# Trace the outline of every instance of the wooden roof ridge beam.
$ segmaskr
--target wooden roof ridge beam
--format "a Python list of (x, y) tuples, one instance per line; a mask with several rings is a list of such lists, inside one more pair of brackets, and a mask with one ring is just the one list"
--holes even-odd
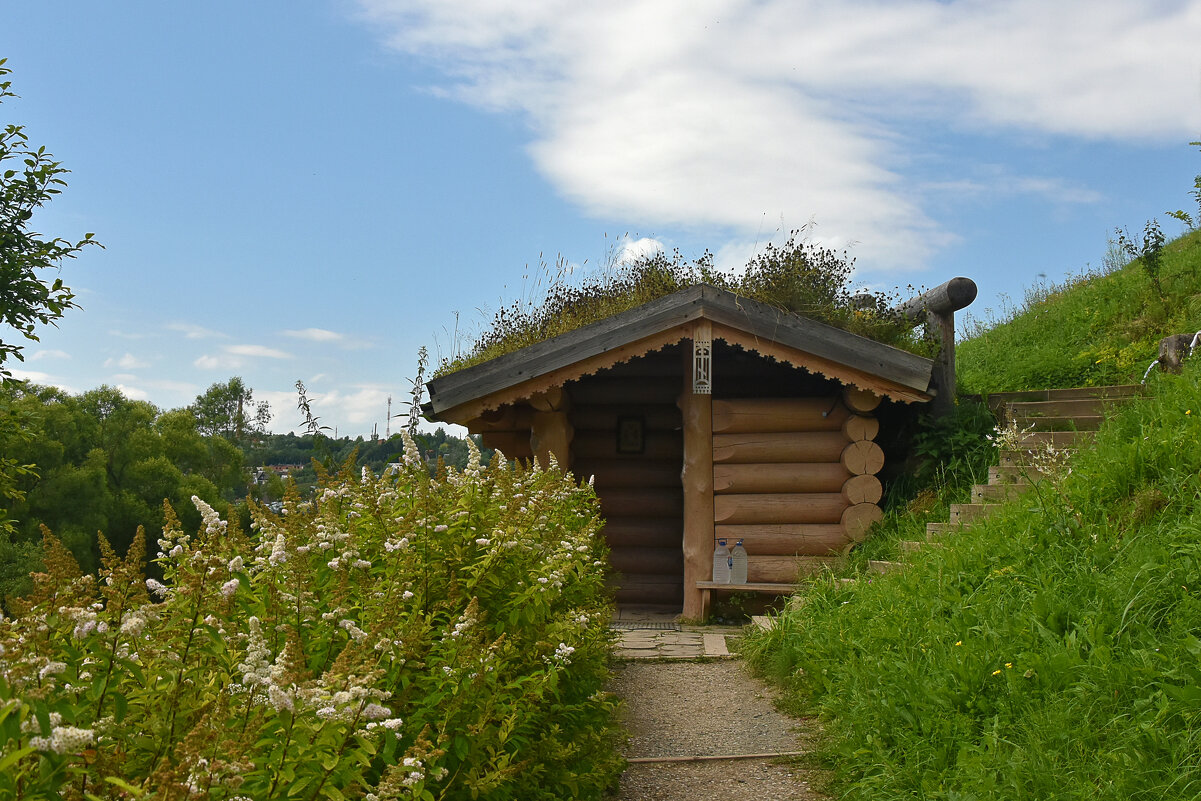
[(950, 279), (942, 284), (892, 308), (892, 310), (915, 326), (926, 322), (927, 314), (941, 315), (955, 312), (967, 307), (976, 299), (978, 291), (977, 284), (971, 279), (963, 276)]

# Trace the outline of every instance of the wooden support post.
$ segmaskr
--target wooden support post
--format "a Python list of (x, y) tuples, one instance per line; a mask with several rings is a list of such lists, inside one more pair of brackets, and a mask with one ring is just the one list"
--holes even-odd
[(553, 410), (538, 410), (533, 413), (530, 434), (530, 448), (544, 470), (549, 464), (549, 456), (553, 454), (560, 469), (565, 472), (571, 468), (571, 445), (574, 431), (569, 419), (570, 399), (566, 391), (561, 388), (556, 388)]
[(934, 362), (932, 373), (932, 383), (938, 391), (931, 403), (932, 412), (940, 417), (950, 414), (953, 410), (956, 390), (954, 324), (954, 311), (946, 311), (937, 313), (931, 312), (928, 317), (928, 328), (939, 344), (939, 350)]
[[(678, 404), (682, 412), (683, 460), (681, 477), (684, 501), (683, 527), (684, 589), (683, 617), (702, 621), (709, 615), (704, 602), (708, 595), (696, 587), (697, 581), (711, 580), (711, 557), (714, 546), (713, 495), (713, 474), (712, 395), (693, 393), (693, 347), (687, 346), (682, 349), (684, 353), (683, 385)], [(693, 326), (693, 338), (705, 341), (711, 341), (711, 328), (708, 320), (699, 320)]]

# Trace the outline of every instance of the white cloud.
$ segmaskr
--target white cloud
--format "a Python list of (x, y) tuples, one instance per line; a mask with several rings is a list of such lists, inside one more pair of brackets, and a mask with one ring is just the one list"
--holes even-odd
[(199, 369), (212, 370), (238, 370), (248, 366), (248, 359), (265, 358), (284, 360), (293, 358), (292, 354), (276, 349), (254, 344), (235, 345), (223, 346), (220, 353), (214, 354), (204, 354), (193, 361), (193, 365)]
[(49, 385), (55, 385), (55, 381), (52, 375), (44, 372), (20, 369), (18, 368), (10, 368), (9, 372), (17, 379), (31, 382), (36, 384)]
[(125, 370), (134, 370), (148, 367), (150, 364), (142, 360), (127, 351), (122, 357), (116, 359), (110, 358), (105, 360), (103, 367), (119, 367)]
[(361, 349), (370, 347), (370, 344), (362, 340), (341, 333), (319, 328), (308, 328), (299, 330), (283, 330), (282, 334), (289, 337), (320, 343), (330, 343), (335, 344), (345, 349)]
[(134, 400), (146, 400), (149, 398), (149, 394), (145, 391), (136, 387), (129, 386), (124, 384), (118, 383), (116, 388), (119, 390), (127, 397)]
[[(322, 392), (308, 385), (307, 394), (312, 412), (321, 425), (336, 425), (340, 436), (370, 435), (373, 423), (378, 425), (378, 432), (382, 437), (386, 430), (387, 396), (393, 396), (392, 412), (396, 414), (404, 409), (404, 402), (396, 400), (400, 397), (398, 392), (379, 385), (356, 385), (349, 391), (333, 390)], [(256, 391), (256, 399), (268, 400), (274, 414), (272, 429), (276, 431), (292, 430), (300, 432), (303, 420), (296, 407), (297, 397), (295, 392)], [(405, 423), (402, 419), (393, 419), (393, 431)]]
[(227, 334), (202, 327), (198, 325), (186, 323), (172, 323), (165, 326), (170, 330), (180, 332), (184, 334), (186, 338), (192, 339), (228, 338)]
[(286, 352), (260, 345), (250, 344), (224, 346), (224, 351), (235, 356), (244, 356), (260, 358), (285, 359), (292, 359), (292, 355)]
[[(915, 266), (953, 239), (928, 217), (904, 172), (907, 131), (970, 133), (974, 130), (1115, 140), (1171, 141), (1194, 135), (1200, 126), (1201, 3), (1197, 0), (1058, 2), (1023, 0), (936, 3), (923, 0), (820, 2), (813, 0), (614, 0), (600, 5), (559, 0), (541, 3), (499, 4), (482, 0), (358, 0), (363, 15), (393, 48), (431, 60), (451, 79), (435, 91), (481, 108), (523, 114), (534, 135), (529, 151), (536, 165), (564, 194), (590, 213), (644, 223), (717, 227), (740, 239), (755, 239), (761, 220), (785, 217), (796, 225), (816, 216), (824, 243), (839, 247), (859, 239), (858, 257), (881, 265)], [(1089, 202), (1090, 190), (1057, 185), (1057, 178), (1014, 178), (1017, 192), (1055, 196), (1063, 202)]]
[(201, 387), (193, 383), (189, 382), (166, 379), (148, 379), (141, 382), (145, 385), (153, 389), (183, 395), (196, 395), (201, 391)]
[(638, 262), (647, 257), (665, 250), (664, 244), (655, 239), (646, 237), (635, 239), (624, 237), (620, 242), (620, 247), (614, 259), (614, 263), (619, 266), (630, 265)]
[(224, 354), (203, 354), (192, 362), (194, 366), (200, 369), (207, 370), (221, 370), (238, 369), (242, 367), (244, 363), (243, 360)]
[(42, 349), (34, 352), (30, 357), (28, 361), (33, 362), (45, 359), (70, 359), (71, 355), (63, 350), (53, 349)]
[(1050, 177), (1014, 176), (998, 165), (989, 165), (978, 171), (981, 175), (948, 181), (924, 183), (916, 188), (924, 194), (941, 194), (965, 197), (990, 197), (1024, 195), (1037, 196), (1057, 205), (1087, 205), (1101, 203), (1105, 198), (1104, 194), (1081, 185), (1058, 178)]

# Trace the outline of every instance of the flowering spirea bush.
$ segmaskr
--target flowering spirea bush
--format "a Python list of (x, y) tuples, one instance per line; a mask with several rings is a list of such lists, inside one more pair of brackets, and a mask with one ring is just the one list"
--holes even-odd
[(604, 692), (610, 617), (595, 495), (554, 471), (510, 469), (500, 456), (485, 470), (476, 456), (466, 469), (431, 478), (416, 457), (383, 478), (365, 474), (325, 477), (311, 501), (291, 494), (278, 516), (255, 507), (252, 533), (241, 532), (196, 498), (204, 522), (194, 535), (183, 533), (170, 507), (156, 558), (163, 580), (144, 578), (144, 536), (121, 559), (101, 540), (105, 566), (98, 576), (80, 575), (68, 551), (46, 531), (46, 571), (12, 618), (0, 620), (0, 798), (422, 799), (599, 797), (618, 771), (612, 701)]

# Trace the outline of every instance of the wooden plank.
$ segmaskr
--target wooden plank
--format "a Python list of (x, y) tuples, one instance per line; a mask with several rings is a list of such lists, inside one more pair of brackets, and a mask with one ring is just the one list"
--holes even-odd
[(717, 434), (713, 436), (713, 458), (715, 463), (823, 463), (838, 462), (849, 442), (840, 431), (826, 432), (799, 432), (756, 434)]
[(794, 463), (714, 464), (714, 492), (719, 493), (787, 493), (810, 492), (839, 492), (852, 475), (840, 462)]
[(637, 488), (615, 488), (598, 492), (602, 514), (606, 519), (627, 517), (642, 518), (669, 518), (677, 521), (684, 512), (684, 501), (682, 491), (672, 488), (653, 488), (649, 489)]
[(801, 578), (815, 576), (834, 568), (840, 563), (842, 557), (830, 557), (810, 556), (806, 557), (772, 556), (753, 556), (748, 556), (748, 583), (792, 583)]
[(852, 505), (864, 503), (876, 504), (882, 499), (882, 485), (879, 479), (872, 475), (861, 474), (850, 477), (843, 486), (841, 490), (841, 495), (847, 503)]
[(884, 462), (884, 453), (878, 444), (868, 441), (857, 441), (847, 444), (840, 456), (840, 461), (851, 473), (859, 475), (873, 475), (882, 469)]
[(699, 588), (713, 590), (726, 590), (734, 592), (757, 592), (789, 594), (795, 590), (797, 585), (795, 582), (764, 582), (733, 584), (709, 581), (698, 581), (695, 585)]
[[(712, 395), (692, 393), (692, 347), (684, 346), (681, 360), (685, 367), (679, 398), (682, 420), (683, 459), (681, 476), (683, 491), (683, 554), (684, 560), (683, 617), (702, 620), (706, 612), (703, 593), (694, 586), (696, 581), (712, 577), (712, 562), (714, 522), (712, 404)], [(693, 336), (708, 339), (711, 332), (705, 321), (693, 330)]]
[(748, 553), (763, 555), (829, 555), (842, 553), (850, 542), (840, 522), (827, 524), (778, 524), (732, 525), (720, 524), (715, 526), (715, 536), (733, 543), (741, 538)]
[(603, 530), (603, 535), (610, 548), (616, 548), (628, 546), (649, 547), (667, 547), (679, 549), (681, 547), (683, 526), (681, 519), (650, 518), (613, 518), (606, 521)]
[(732, 525), (774, 523), (838, 523), (848, 505), (840, 493), (790, 493), (777, 494), (716, 495), (713, 499), (713, 514), (715, 523)]
[(744, 398), (740, 399), (714, 400), (713, 429), (715, 433), (752, 433), (773, 432), (838, 431), (850, 413), (837, 398)]
[(610, 551), (609, 561), (613, 569), (626, 575), (657, 574), (670, 575), (678, 577), (683, 576), (683, 555), (678, 543), (675, 547), (657, 547), (615, 548)]
[(577, 430), (593, 430), (616, 431), (619, 417), (633, 416), (642, 418), (646, 430), (678, 430), (681, 426), (680, 413), (673, 396), (670, 404), (647, 404), (636, 406), (625, 404), (590, 404), (586, 406), (577, 405), (570, 413), (571, 422)]
[(594, 485), (598, 491), (609, 488), (637, 487), (652, 488), (680, 488), (680, 461), (672, 460), (626, 459), (584, 459), (576, 458), (573, 464), (573, 474), (585, 481), (591, 476), (595, 476)]
[(574, 457), (581, 460), (604, 459), (639, 460), (680, 460), (683, 455), (683, 442), (679, 432), (644, 431), (644, 451), (640, 454), (621, 454), (617, 452), (616, 433), (612, 432), (583, 430), (576, 433), (573, 439), (573, 447)]

